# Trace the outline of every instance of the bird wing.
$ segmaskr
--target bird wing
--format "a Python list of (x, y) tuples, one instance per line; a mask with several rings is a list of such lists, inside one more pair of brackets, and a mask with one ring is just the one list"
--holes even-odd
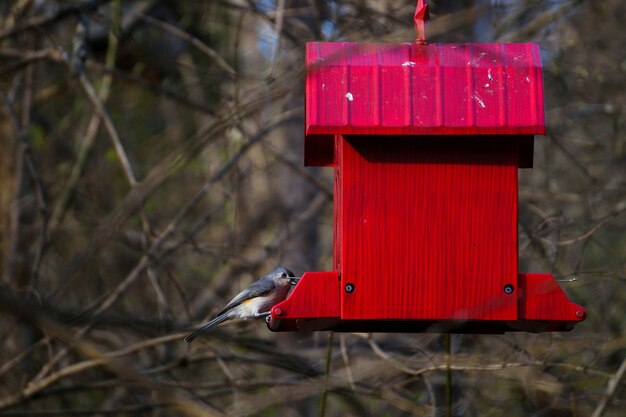
[(219, 316), (236, 306), (247, 300), (265, 295), (275, 288), (275, 284), (271, 278), (266, 278), (264, 277), (253, 283), (248, 287), (235, 296), (216, 316)]

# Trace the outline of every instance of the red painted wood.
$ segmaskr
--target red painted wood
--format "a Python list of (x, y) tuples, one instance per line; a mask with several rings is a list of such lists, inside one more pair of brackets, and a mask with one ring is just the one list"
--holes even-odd
[(517, 301), (515, 296), (504, 294), (504, 285), (511, 284), (517, 288), (517, 171), (518, 151), (516, 141), (497, 137), (488, 138), (460, 137), (427, 137), (419, 142), (410, 137), (337, 137), (340, 180), (336, 210), (338, 258), (342, 284), (353, 283), (357, 289), (351, 294), (342, 291), (342, 319), (454, 319), (513, 320), (517, 318)]
[(347, 92), (342, 99), (347, 105), (347, 109), (348, 125), (356, 127), (368, 127), (372, 125), (380, 125), (381, 107), (378, 102), (379, 97), (380, 81), (378, 59), (378, 55), (367, 50), (362, 51), (353, 44), (348, 44), (346, 51), (348, 54), (346, 61), (347, 66), (346, 70), (347, 79), (346, 88)]
[(381, 97), (384, 101), (380, 104), (381, 122), (381, 126), (401, 129), (411, 124), (411, 106), (410, 93), (403, 94), (403, 92), (409, 92), (411, 87), (410, 73), (405, 66), (397, 63), (410, 62), (411, 59), (408, 48), (390, 48), (386, 53), (380, 55), (380, 79)]
[(281, 320), (285, 319), (328, 318), (336, 318), (340, 317), (340, 300), (338, 271), (332, 271), (330, 272), (307, 272), (303, 274), (300, 280), (289, 295), (287, 299), (279, 303), (272, 307), (271, 314), (272, 318)]
[(437, 97), (437, 102), (440, 102), (443, 107), (443, 125), (452, 128), (463, 128), (476, 126), (474, 122), (474, 115), (475, 107), (479, 107), (477, 102), (473, 98), (476, 94), (471, 75), (472, 68), (470, 65), (473, 59), (471, 46), (464, 44), (443, 48), (438, 51), (440, 58), (439, 66), (442, 73), (442, 81), (440, 84), (443, 92), (441, 96)]
[[(399, 45), (344, 43), (308, 43), (306, 53), (307, 69), (305, 109), (305, 143), (317, 140), (322, 135), (337, 134), (390, 135), (532, 135), (545, 133), (543, 98), (543, 85), (539, 49), (536, 44), (407, 44)], [(308, 156), (312, 152), (328, 151), (328, 147), (305, 146), (305, 160), (311, 164), (318, 160), (327, 161), (333, 158), (327, 156)]]
[[(543, 92), (542, 73), (541, 65), (534, 65), (535, 62), (540, 62), (540, 52), (536, 44), (499, 44), (506, 69), (504, 79), (507, 96), (504, 101), (506, 105), (506, 120), (513, 126), (524, 124), (531, 120), (544, 126)], [(541, 107), (529, 105), (525, 103), (538, 103), (542, 103)], [(545, 129), (541, 134), (545, 134)]]
[(586, 313), (583, 308), (569, 301), (569, 300), (559, 285), (551, 274), (534, 274), (528, 273), (519, 275), (520, 283), (519, 319), (524, 320), (557, 321), (578, 322), (586, 319)]
[(342, 205), (343, 197), (342, 184), (341, 151), (342, 137), (339, 135), (334, 135), (334, 192), (334, 205), (333, 209), (334, 219), (333, 260), (335, 270), (340, 271), (341, 269), (341, 253), (340, 251), (343, 245), (342, 235), (343, 217)]
[(551, 274), (519, 274), (518, 281), (519, 289), (509, 298), (517, 300), (519, 314), (516, 320), (484, 319), (390, 319), (382, 320), (375, 318), (370, 320), (341, 318), (341, 284), (338, 279), (338, 272), (307, 272), (286, 300), (276, 305), (272, 308), (268, 326), (271, 331), (307, 331), (330, 330), (344, 332), (362, 332), (366, 331), (385, 332), (425, 332), (502, 333), (508, 331), (542, 332), (547, 331), (567, 331), (572, 329), (575, 324), (585, 319), (586, 313), (584, 309), (570, 302)]
[[(410, 55), (408, 61), (404, 61), (401, 65), (405, 69), (410, 85), (406, 99), (410, 106), (406, 109), (411, 128), (428, 130), (432, 126), (455, 128), (456, 123), (448, 124), (444, 123), (444, 109), (442, 97), (447, 88), (444, 90), (442, 83), (443, 70), (441, 64), (440, 51), (427, 45), (417, 45), (407, 50)], [(448, 104), (452, 104), (463, 100), (461, 95)]]
[[(348, 125), (348, 102), (346, 95), (348, 88), (348, 64), (347, 60), (349, 44), (341, 43), (321, 43), (317, 44), (307, 44), (307, 65), (312, 66), (311, 72), (307, 75), (306, 86), (307, 95), (306, 104), (306, 114), (310, 115), (312, 124), (329, 124), (333, 126), (340, 127)], [(320, 133), (326, 134), (335, 132), (329, 131), (321, 131), (319, 132), (306, 132), (311, 134)]]
[(479, 52), (472, 58), (472, 69), (471, 80), (473, 93), (468, 97), (475, 102), (475, 124), (478, 126), (502, 126), (506, 124), (507, 119), (505, 93), (506, 86), (503, 75), (504, 71), (502, 65), (494, 65), (494, 61), (493, 57), (500, 54), (500, 44), (481, 44), (478, 48)]

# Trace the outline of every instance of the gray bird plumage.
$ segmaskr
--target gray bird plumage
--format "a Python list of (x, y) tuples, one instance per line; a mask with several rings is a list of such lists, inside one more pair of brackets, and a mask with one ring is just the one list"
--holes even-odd
[(283, 267), (279, 267), (274, 270), (253, 283), (248, 287), (239, 293), (210, 321), (197, 330), (185, 337), (185, 342), (189, 343), (195, 339), (198, 335), (209, 330), (225, 321), (235, 319), (242, 319), (259, 318), (267, 316), (271, 307), (286, 298), (292, 285), (296, 283), (297, 279), (291, 271)]

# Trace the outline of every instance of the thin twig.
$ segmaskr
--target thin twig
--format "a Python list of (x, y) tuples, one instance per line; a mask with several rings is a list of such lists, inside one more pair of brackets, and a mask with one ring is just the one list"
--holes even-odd
[(342, 358), (343, 359), (350, 387), (354, 392), (355, 388), (354, 379), (353, 377), (346, 345), (346, 335), (340, 333), (340, 350)]
[[(59, 198), (52, 211), (48, 232), (50, 236), (54, 235), (58, 228), (68, 207), (70, 201), (74, 193), (78, 183), (83, 174), (90, 152), (94, 145), (101, 124), (103, 113), (97, 110), (97, 105), (90, 120), (76, 159), (71, 169), (68, 180)], [(119, 42), (118, 36), (121, 8), (119, 0), (114, 2), (112, 9), (111, 26), (109, 33), (105, 62), (105, 68), (109, 70), (114, 70)], [(97, 96), (97, 101), (103, 106), (108, 100), (112, 85), (113, 78), (110, 72), (106, 72), (102, 78)]]
[(536, 360), (530, 360), (526, 362), (506, 362), (494, 364), (483, 363), (479, 364), (473, 362), (487, 362), (487, 360), (475, 359), (474, 361), (461, 364), (458, 359), (455, 364), (441, 363), (435, 363), (433, 359), (429, 359), (430, 365), (422, 367), (412, 368), (400, 362), (381, 349), (379, 345), (374, 341), (370, 334), (364, 337), (374, 352), (394, 368), (404, 373), (412, 375), (419, 375), (448, 369), (462, 371), (499, 371), (513, 368), (528, 367), (539, 367), (544, 368), (549, 367), (562, 368), (568, 370), (597, 376), (609, 379), (612, 375), (605, 372), (592, 369), (586, 366), (581, 366), (558, 362), (547, 362)]
[[(497, 41), (504, 42), (517, 42), (531, 38), (554, 21), (564, 16), (574, 8), (585, 0), (569, 0), (571, 1), (564, 2), (551, 10), (541, 12), (524, 27), (513, 32), (507, 33), (499, 37)], [(513, 25), (509, 25), (509, 27), (516, 27)]]
[(625, 358), (616, 372), (612, 375), (607, 384), (606, 391), (600, 402), (594, 411), (592, 417), (601, 417), (612, 400), (621, 380), (626, 372), (626, 358)]
[[(99, 92), (96, 94), (92, 86), (88, 82), (82, 68), (78, 74), (81, 82), (96, 109), (92, 115), (76, 161), (72, 168), (68, 183), (53, 210), (47, 235), (52, 236), (58, 228), (72, 196), (82, 175), (90, 152), (94, 145), (101, 122), (107, 115), (104, 110), (104, 105), (110, 94), (112, 83), (112, 77), (109, 73), (103, 76)], [(108, 45), (105, 64), (106, 68), (113, 69), (115, 65), (119, 41), (118, 36), (121, 18), (121, 0), (115, 0), (112, 5), (111, 16), (111, 27), (109, 33)], [(42, 379), (51, 368), (67, 354), (69, 350), (65, 347), (59, 351), (54, 356), (40, 371), (34, 380)], [(109, 132), (113, 131), (112, 139), (115, 144), (116, 129), (112, 128)], [(130, 176), (129, 180), (133, 186), (134, 177)], [(83, 331), (88, 331), (86, 327)], [(113, 124), (108, 120), (111, 126)]]
[(326, 413), (326, 403), (328, 392), (328, 380), (331, 366), (332, 350), (333, 346), (334, 332), (330, 331), (328, 334), (325, 362), (324, 381), (323, 379), (322, 392), (319, 401), (319, 417), (325, 417)]
[[(131, 187), (135, 187), (138, 183), (137, 179), (133, 171), (129, 158), (116, 129), (103, 103), (95, 92), (94, 86), (90, 83), (85, 74), (80, 74), (79, 81), (84, 90), (99, 116), (104, 122), (105, 127), (114, 146), (118, 159), (122, 166), (127, 179)], [(141, 218), (144, 229), (144, 233), (148, 236), (150, 232), (150, 227), (144, 212), (143, 211), (143, 201), (140, 205)], [(116, 20), (119, 22), (119, 3), (116, 1), (117, 7), (116, 6), (117, 13), (113, 12), (118, 16)], [(115, 25), (112, 25), (112, 31), (115, 31)], [(116, 37), (115, 35), (110, 38)]]
[(283, 149), (279, 149), (269, 142), (264, 142), (264, 148), (268, 150), (280, 161), (296, 174), (300, 176), (317, 189), (326, 195), (330, 199), (334, 198), (332, 189), (317, 176), (312, 173), (310, 169), (305, 168), (291, 157), (289, 157)]
[[(47, 228), (48, 210), (48, 206), (43, 182), (37, 168), (32, 151), (28, 141), (28, 136), (26, 132), (26, 127), (21, 123), (28, 120), (23, 117), (21, 122), (12, 104), (8, 97), (0, 91), (0, 95), (3, 100), (8, 113), (13, 124), (14, 131), (21, 145), (23, 154), (23, 159), (29, 174), (32, 180), (39, 208), (40, 224), (40, 232), (32, 270), (31, 281), (30, 285), (35, 287), (41, 263), (45, 248), (48, 242)], [(24, 105), (23, 109), (24, 113), (28, 107), (30, 112), (30, 105)], [(17, 216), (11, 220), (17, 222)], [(12, 262), (12, 255), (7, 261)], [(21, 177), (21, 169), (17, 174)], [(16, 192), (20, 188), (16, 187)], [(18, 227), (16, 222), (15, 227)], [(17, 239), (17, 236), (12, 237)]]
[(445, 360), (446, 368), (445, 372), (446, 376), (445, 391), (445, 397), (446, 417), (452, 417), (452, 382), (451, 359), (451, 335), (447, 333), (443, 335), (444, 341)]
[(537, 236), (533, 232), (533, 239), (536, 239), (548, 244), (560, 246), (567, 246), (588, 240), (590, 238), (602, 227), (608, 224), (622, 213), (626, 212), (626, 207), (614, 210), (597, 223), (586, 232), (585, 233), (574, 238), (561, 240), (557, 241), (553, 241), (549, 239)]
[(80, 13), (88, 13), (93, 12), (99, 8), (102, 5), (111, 0), (88, 0), (79, 2), (76, 4), (60, 7), (53, 15), (36, 16), (18, 25), (16, 25), (0, 32), (0, 40), (20, 34), (20, 33), (34, 29), (39, 29), (39, 30)]
[(106, 130), (112, 142), (120, 163), (127, 178), (132, 187), (138, 183), (127, 154), (120, 137), (103, 103), (98, 96), (92, 84), (87, 78), (85, 74), (81, 74), (78, 78), (80, 84), (84, 92), (103, 122)]
[(269, 73), (269, 77), (270, 79), (274, 77), (277, 68), (281, 50), (283, 23), (285, 7), (285, 0), (276, 0), (276, 7), (275, 26), (274, 30), (276, 39), (273, 46), (272, 57), (272, 64)]
[(5, 409), (20, 403), (58, 380), (94, 367), (103, 366), (122, 379), (133, 381), (138, 385), (154, 391), (157, 395), (158, 399), (171, 404), (182, 413), (190, 417), (211, 416), (221, 416), (223, 415), (207, 405), (191, 400), (168, 388), (163, 387), (156, 381), (142, 374), (127, 363), (121, 363), (119, 357), (154, 344), (159, 344), (166, 340), (170, 340), (181, 335), (170, 335), (163, 338), (153, 339), (147, 343), (143, 342), (110, 354), (103, 353), (95, 344), (79, 340), (75, 336), (68, 328), (48, 319), (36, 308), (30, 305), (26, 305), (10, 294), (5, 291), (0, 291), (0, 307), (3, 311), (44, 330), (45, 332), (69, 345), (73, 346), (76, 351), (88, 359), (65, 367), (41, 380), (29, 383), (19, 392), (0, 399), (0, 409)]
[(0, 76), (6, 77), (11, 73), (19, 70), (32, 64), (42, 60), (46, 60), (58, 63), (61, 62), (61, 53), (57, 50), (53, 48), (47, 48), (39, 50), (20, 49), (2, 48), (0, 51), (0, 55), (6, 57), (15, 58), (0, 67)]
[(199, 39), (173, 25), (145, 14), (138, 14), (139, 19), (156, 27), (162, 30), (172, 34), (189, 43), (212, 60), (223, 70), (234, 78), (237, 74), (234, 68), (227, 63), (219, 54)]
[(63, 416), (92, 416), (100, 414), (105, 415), (115, 415), (130, 414), (134, 415), (151, 411), (157, 409), (169, 408), (175, 404), (167, 403), (142, 403), (144, 404), (127, 405), (108, 408), (79, 408), (57, 409), (35, 410), (6, 410), (2, 412), (2, 416), (12, 416), (19, 417), (24, 416), (28, 417)]
[[(88, 58), (85, 62), (85, 67), (92, 71), (96, 71), (113, 76), (117, 80), (138, 85), (153, 93), (167, 98), (197, 111), (210, 115), (214, 115), (214, 110), (205, 103), (192, 100), (187, 96), (174, 89), (163, 84), (154, 82), (136, 75), (112, 68), (110, 69), (104, 65)], [(4, 75), (41, 60), (45, 60), (52, 63), (65, 66), (67, 65), (67, 60), (63, 52), (55, 48), (47, 48), (35, 51), (11, 49), (12, 48), (0, 48), (0, 55), (16, 59), (5, 65), (0, 68), (0, 76)]]

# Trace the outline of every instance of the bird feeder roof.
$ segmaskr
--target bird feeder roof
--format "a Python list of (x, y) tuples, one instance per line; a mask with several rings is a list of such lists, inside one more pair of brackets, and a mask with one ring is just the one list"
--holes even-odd
[(507, 44), (421, 44), (411, 43), (396, 45), (375, 43), (315, 42), (307, 44), (306, 57), (307, 70), (305, 132), (307, 141), (315, 140), (320, 135), (348, 134), (375, 135), (531, 135), (545, 133), (542, 70), (539, 47), (533, 43)]

